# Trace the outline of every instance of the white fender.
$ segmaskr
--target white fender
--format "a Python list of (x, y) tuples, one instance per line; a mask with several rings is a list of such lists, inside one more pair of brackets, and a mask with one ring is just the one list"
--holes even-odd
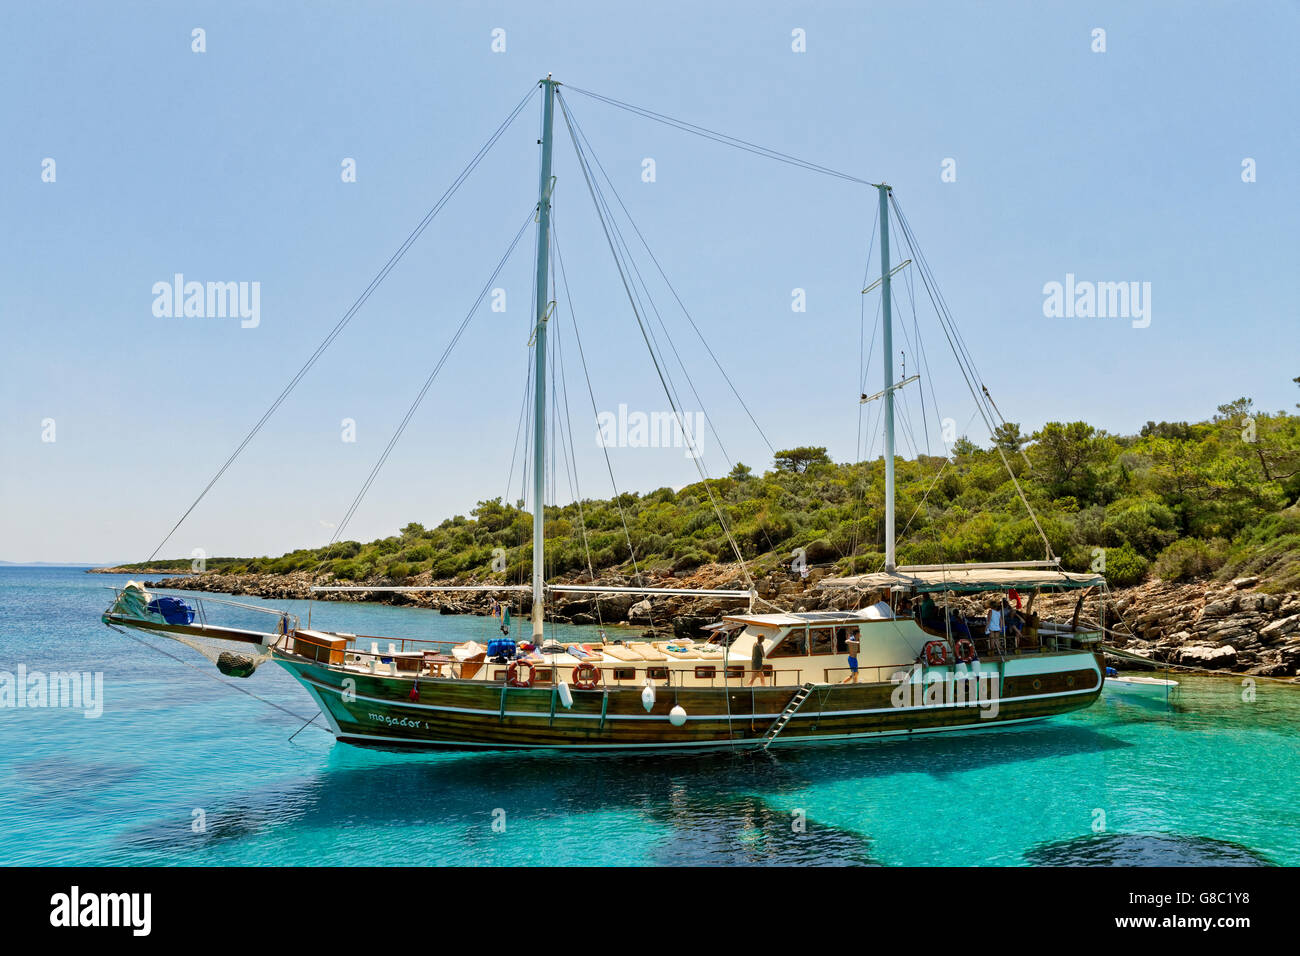
[(641, 696), (642, 705), (647, 712), (651, 711), (655, 704), (655, 692), (653, 682), (647, 677), (644, 682), (644, 687)]
[(570, 709), (573, 703), (573, 699), (569, 684), (565, 682), (560, 682), (557, 689), (560, 701), (566, 709)]
[(676, 727), (680, 727), (684, 725), (687, 719), (687, 713), (680, 705), (676, 705), (669, 711), (669, 721), (672, 726)]

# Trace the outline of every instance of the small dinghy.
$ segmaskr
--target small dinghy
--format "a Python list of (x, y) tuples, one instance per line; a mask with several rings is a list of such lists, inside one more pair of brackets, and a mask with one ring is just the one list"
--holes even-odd
[(1177, 681), (1153, 677), (1135, 676), (1120, 676), (1108, 668), (1103, 689), (1107, 692), (1121, 693), (1157, 697), (1163, 697), (1175, 691), (1179, 685)]

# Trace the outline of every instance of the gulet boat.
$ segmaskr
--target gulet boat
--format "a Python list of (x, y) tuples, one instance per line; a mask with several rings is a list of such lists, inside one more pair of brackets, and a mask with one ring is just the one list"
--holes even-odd
[[(1043, 561), (911, 566), (896, 563), (894, 394), (919, 376), (897, 378), (891, 342), (891, 278), (914, 259), (896, 265), (890, 256), (892, 189), (877, 183), (881, 275), (863, 294), (880, 291), (884, 364), (881, 391), (860, 401), (881, 401), (884, 433), (884, 564), (878, 571), (822, 580), (820, 586), (840, 592), (845, 609), (797, 612), (764, 605), (737, 548), (738, 565), (749, 587), (703, 590), (547, 580), (544, 504), (546, 492), (548, 382), (547, 335), (558, 297), (551, 268), (553, 203), (552, 142), (557, 100), (616, 260), (620, 254), (589, 150), (555, 79), (538, 83), (543, 107), (538, 200), (528, 219), (536, 223), (536, 288), (532, 351), (532, 558), (530, 583), (491, 582), (423, 588), (320, 585), (317, 591), (456, 590), (487, 592), (499, 603), (498, 638), (461, 644), (343, 633), (313, 626), (293, 613), (193, 594), (162, 593), (135, 582), (117, 589), (103, 623), (180, 641), (206, 655), (229, 677), (247, 677), (267, 659), (286, 669), (311, 695), (336, 739), (350, 744), (438, 749), (549, 749), (562, 752), (663, 750), (752, 749), (946, 732), (1000, 730), (1091, 705), (1102, 691), (1102, 614), (1092, 623), (1080, 616), (1087, 596), (1102, 597), (1106, 582), (1100, 574), (1067, 572), (1044, 537)], [(599, 599), (618, 595), (708, 597), (737, 607), (691, 637), (658, 635), (580, 641), (561, 638), (545, 616), (549, 603), (576, 592)], [(1034, 599), (1055, 591), (1077, 595), (1073, 619), (1039, 619)], [(511, 635), (510, 607), (528, 614), (529, 640), (516, 641)], [(227, 612), (265, 620), (263, 626), (233, 627), (219, 623)], [(1021, 601), (1011, 628), (1011, 604), (984, 615), (983, 602)], [(719, 509), (718, 522), (734, 546), (726, 517)], [(992, 402), (971, 391), (983, 410)]]

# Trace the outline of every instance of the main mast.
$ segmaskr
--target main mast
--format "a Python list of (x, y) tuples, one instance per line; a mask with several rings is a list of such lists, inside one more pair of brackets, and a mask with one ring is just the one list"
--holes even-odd
[(541, 82), (543, 89), (543, 116), (541, 164), (537, 218), (536, 285), (535, 366), (533, 474), (532, 623), (532, 638), (539, 644), (543, 634), (544, 596), (544, 523), (546, 394), (546, 324), (549, 309), (548, 270), (552, 151), (553, 105), (556, 84), (549, 76)]
[(884, 370), (883, 392), (885, 428), (884, 460), (885, 466), (885, 570), (892, 573), (896, 566), (895, 535), (894, 388), (892, 363), (891, 278), (888, 207), (890, 187), (883, 183), (878, 185), (881, 242), (883, 350)]

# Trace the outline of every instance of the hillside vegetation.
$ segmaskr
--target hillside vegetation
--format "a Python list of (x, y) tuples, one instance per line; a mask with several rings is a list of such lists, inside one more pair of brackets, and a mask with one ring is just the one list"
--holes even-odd
[[(897, 460), (899, 559), (906, 564), (1041, 559), (1045, 548), (1002, 463), (1005, 455), (1055, 551), (1073, 571), (1096, 568), (1119, 586), (1154, 576), (1173, 582), (1207, 576), (1260, 575), (1272, 589), (1300, 590), (1300, 419), (1287, 412), (1263, 413), (1244, 398), (1219, 407), (1217, 414), (1203, 422), (1150, 422), (1135, 436), (1110, 435), (1083, 422), (1050, 423), (1028, 437), (1009, 422), (988, 449), (960, 438), (951, 456)], [(833, 565), (839, 572), (875, 570), (883, 565), (883, 462), (833, 463), (821, 447), (784, 450), (762, 475), (739, 463), (728, 476), (709, 482), (742, 553), (756, 574), (789, 561), (800, 547), (810, 565)], [(531, 515), (497, 497), (429, 528), (412, 522), (392, 536), (367, 543), (346, 540), (328, 549), (300, 550), (279, 557), (209, 559), (208, 569), (228, 573), (318, 572), (321, 579), (358, 582), (461, 579), (527, 581), (531, 559)], [(709, 562), (735, 560), (702, 482), (674, 491), (669, 488), (546, 509), (548, 575), (575, 575), (588, 569), (631, 571), (632, 551), (641, 570), (683, 572)], [(189, 571), (189, 561), (154, 562), (152, 568)]]

